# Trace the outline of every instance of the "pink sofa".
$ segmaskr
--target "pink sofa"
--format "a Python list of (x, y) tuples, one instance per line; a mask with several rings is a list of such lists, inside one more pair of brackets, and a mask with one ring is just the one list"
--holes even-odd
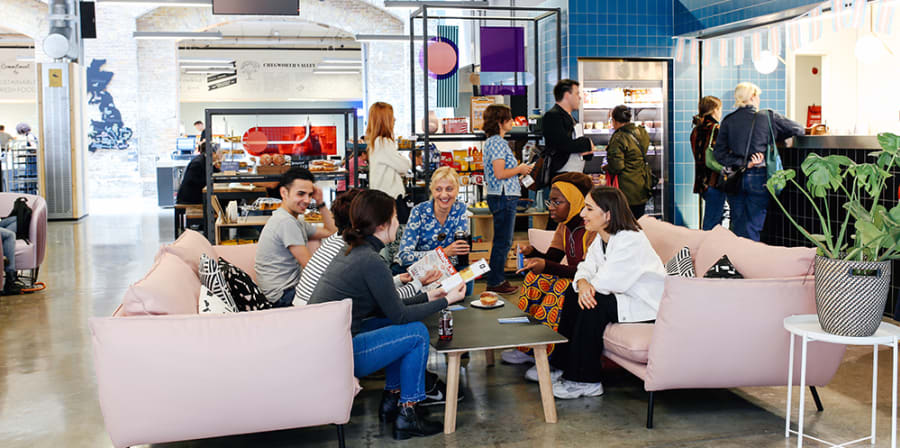
[[(665, 262), (687, 245), (690, 249), (699, 278), (725, 253), (745, 279), (738, 280), (668, 277), (655, 324), (611, 324), (604, 333), (605, 355), (644, 381), (645, 388), (649, 393), (647, 427), (652, 428), (654, 392), (672, 389), (719, 388), (786, 385), (790, 337), (783, 327), (783, 318), (793, 315), (815, 313), (813, 270), (814, 249), (774, 247), (737, 237), (727, 229), (719, 226), (708, 232), (677, 226), (648, 217), (642, 217), (639, 222), (661, 260)], [(846, 347), (840, 345), (809, 343), (807, 381), (818, 408), (822, 410), (815, 386), (827, 386), (840, 364)], [(531, 244), (541, 250), (548, 246), (553, 232), (530, 230)], [(794, 369), (793, 384), (800, 384), (799, 369)], [(799, 364), (800, 354), (798, 350), (794, 359)]]
[[(28, 204), (32, 209), (32, 218), (29, 226), (28, 241), (21, 240), (16, 241), (15, 261), (17, 270), (31, 270), (31, 281), (36, 281), (40, 266), (44, 259), (46, 247), (47, 231), (47, 203), (41, 196), (19, 193), (0, 193), (0, 217), (9, 215), (17, 198), (24, 197), (28, 199)], [(0, 268), (0, 286), (4, 280), (3, 270)]]
[(195, 268), (201, 252), (223, 257), (256, 277), (253, 268), (256, 246), (211, 246), (201, 234), (187, 230), (174, 244), (161, 249), (153, 268), (144, 278), (130, 286), (114, 317), (94, 318), (90, 322), (100, 404), (108, 432), (115, 447), (121, 447), (331, 424), (337, 424), (339, 440), (343, 447), (343, 425), (349, 421), (352, 402), (360, 387), (353, 375), (352, 341), (350, 332), (351, 304), (349, 300), (305, 307), (218, 315), (198, 315), (197, 306), (200, 284)]

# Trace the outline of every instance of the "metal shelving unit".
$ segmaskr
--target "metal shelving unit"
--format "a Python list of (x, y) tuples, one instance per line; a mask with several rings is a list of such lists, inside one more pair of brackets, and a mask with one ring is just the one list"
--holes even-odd
[[(416, 74), (416, 43), (418, 42), (422, 51), (423, 60), (428, 60), (429, 20), (451, 19), (483, 22), (529, 22), (534, 26), (533, 43), (535, 75), (536, 80), (533, 91), (536, 106), (541, 103), (541, 95), (540, 82), (544, 79), (541, 72), (540, 35), (540, 25), (544, 20), (552, 17), (556, 17), (556, 58), (557, 78), (561, 73), (562, 68), (561, 31), (561, 9), (532, 7), (467, 5), (462, 2), (447, 2), (443, 5), (425, 3), (411, 13), (409, 21), (410, 53), (410, 67), (411, 131), (415, 134), (416, 112), (415, 78)], [(430, 160), (430, 142), (435, 141), (472, 141), (480, 134), (436, 135), (430, 134), (428, 126), (424, 126), (424, 133), (417, 136), (424, 144), (423, 160)], [(429, 108), (429, 70), (423, 70), (424, 93), (423, 104), (423, 116), (427, 117)], [(434, 15), (434, 11), (448, 11), (470, 11), (478, 15), (451, 14)], [(417, 29), (415, 25), (417, 19), (421, 21), (422, 38), (418, 40), (415, 35)], [(430, 170), (425, 171), (426, 189), (430, 182)], [(493, 16), (488, 14), (506, 12), (512, 16)], [(522, 16), (517, 16), (518, 13), (527, 14)]]
[(9, 149), (6, 154), (3, 172), (3, 191), (38, 195), (39, 190), (39, 183), (37, 163), (37, 148), (33, 147), (29, 147), (25, 141), (11, 141)]
[[(208, 141), (212, 141), (213, 129), (213, 118), (219, 116), (284, 116), (288, 115), (319, 116), (343, 116), (344, 122), (344, 132), (343, 141), (338, 137), (338, 142), (357, 142), (359, 133), (357, 110), (353, 108), (346, 109), (205, 109), (205, 129), (203, 137)], [(208, 192), (214, 192), (213, 183), (248, 182), (276, 182), (280, 179), (281, 175), (238, 174), (234, 175), (213, 175), (212, 158), (206, 156), (206, 188)], [(346, 180), (348, 186), (355, 186), (359, 184), (359, 165), (354, 167), (355, 174), (351, 182), (349, 171), (327, 172), (313, 172), (315, 180), (334, 180), (342, 178)], [(215, 219), (212, 212), (211, 194), (207, 194), (204, 199), (203, 207), (208, 239), (212, 243), (215, 239)], [(358, 164), (358, 155), (362, 145), (352, 143), (344, 148), (344, 157), (352, 157), (353, 164)], [(311, 158), (305, 156), (303, 161), (308, 162)], [(292, 165), (297, 164), (292, 157)], [(352, 141), (350, 130), (352, 126)]]

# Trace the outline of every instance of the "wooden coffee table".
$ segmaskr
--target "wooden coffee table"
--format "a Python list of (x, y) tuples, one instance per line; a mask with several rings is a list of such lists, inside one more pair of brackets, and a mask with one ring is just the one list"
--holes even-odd
[(558, 344), (568, 342), (566, 338), (532, 319), (529, 323), (499, 324), (497, 318), (528, 316), (507, 300), (504, 306), (489, 310), (473, 308), (468, 305), (474, 298), (468, 298), (459, 304), (465, 306), (465, 310), (453, 311), (454, 332), (452, 341), (442, 341), (438, 339), (437, 332), (438, 315), (433, 315), (425, 322), (432, 336), (431, 343), (437, 353), (446, 354), (448, 363), (446, 400), (444, 422), (444, 434), (450, 434), (455, 431), (460, 367), (460, 358), (465, 352), (485, 351), (489, 365), (493, 364), (493, 350), (520, 347), (530, 347), (534, 349), (535, 358), (545, 419), (546, 423), (557, 423), (557, 417), (551, 381), (547, 352), (547, 344)]

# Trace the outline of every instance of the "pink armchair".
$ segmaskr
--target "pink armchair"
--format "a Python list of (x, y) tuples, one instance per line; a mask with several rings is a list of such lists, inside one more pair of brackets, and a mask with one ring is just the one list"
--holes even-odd
[[(643, 217), (638, 221), (663, 263), (685, 246), (690, 248), (697, 276), (701, 277), (721, 256), (726, 254), (745, 279), (739, 280), (667, 277), (655, 324), (610, 324), (604, 332), (604, 355), (644, 381), (645, 390), (649, 393), (647, 427), (652, 428), (654, 392), (675, 389), (723, 388), (787, 385), (790, 334), (782, 328), (784, 318), (793, 315), (815, 313), (813, 265), (814, 249), (769, 246), (738, 237), (728, 230), (719, 226), (710, 231), (694, 230), (659, 221), (650, 217)], [(815, 386), (826, 386), (839, 368), (845, 349), (843, 345), (811, 343), (806, 381), (820, 412), (822, 408)], [(539, 250), (547, 250), (553, 233), (531, 229), (528, 234), (531, 244)], [(799, 370), (795, 369), (792, 384), (800, 384)], [(795, 363), (801, 355), (795, 352)]]
[[(45, 199), (39, 196), (21, 193), (14, 193), (6, 192), (0, 194), (0, 217), (9, 215), (17, 198), (24, 197), (28, 199), (28, 205), (33, 209), (32, 218), (29, 226), (28, 241), (22, 240), (17, 240), (15, 258), (17, 270), (30, 270), (32, 282), (36, 281), (40, 266), (44, 260), (47, 235), (47, 205)], [(2, 280), (2, 274), (0, 274), (0, 280)]]

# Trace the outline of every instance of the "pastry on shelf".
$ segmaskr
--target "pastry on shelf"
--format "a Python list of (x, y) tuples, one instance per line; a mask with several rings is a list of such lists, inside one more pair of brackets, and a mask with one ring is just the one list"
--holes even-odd
[(309, 223), (322, 223), (323, 221), (322, 216), (321, 214), (317, 212), (312, 211), (307, 213), (304, 216), (304, 220)]

